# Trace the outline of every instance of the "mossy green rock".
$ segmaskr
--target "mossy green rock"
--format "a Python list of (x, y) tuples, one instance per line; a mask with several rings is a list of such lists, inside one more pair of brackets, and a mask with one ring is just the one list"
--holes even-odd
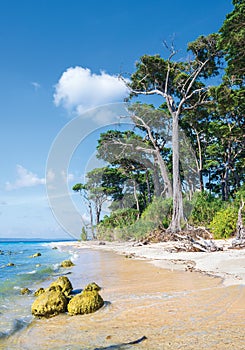
[(45, 289), (41, 287), (42, 288), (37, 289), (34, 293), (34, 296), (38, 296), (44, 293), (45, 293)]
[(97, 291), (93, 290), (92, 291), (88, 291), (84, 290), (82, 293), (77, 295), (72, 298), (68, 304), (68, 311), (70, 315), (87, 314), (92, 313), (96, 311), (101, 308), (104, 304), (104, 302), (102, 298)]
[(90, 283), (85, 287), (83, 291), (97, 291), (97, 292), (101, 290), (101, 287), (99, 286), (94, 282)]
[(50, 317), (66, 311), (67, 307), (67, 300), (64, 294), (60, 291), (51, 290), (39, 295), (33, 303), (31, 309), (33, 315), (43, 317)]
[(27, 288), (22, 288), (20, 292), (22, 295), (28, 294), (26, 295), (31, 294), (31, 290)]
[(63, 292), (66, 296), (69, 296), (73, 288), (71, 283), (69, 279), (65, 276), (60, 276), (57, 280), (50, 284), (49, 290), (54, 290)]
[(70, 260), (65, 260), (61, 263), (61, 267), (64, 267), (65, 268), (74, 266), (74, 263)]
[(30, 258), (35, 258), (41, 256), (41, 253), (38, 252), (30, 256)]

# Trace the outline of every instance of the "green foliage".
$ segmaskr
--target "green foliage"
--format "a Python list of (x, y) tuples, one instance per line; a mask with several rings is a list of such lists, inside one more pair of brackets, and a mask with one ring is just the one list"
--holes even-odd
[(127, 209), (120, 209), (116, 211), (112, 212), (110, 216), (105, 216), (103, 220), (101, 222), (99, 226), (103, 226), (108, 228), (123, 227), (131, 224), (136, 220), (138, 215), (138, 211), (135, 209), (129, 208), (125, 208)]
[(207, 192), (196, 192), (193, 197), (192, 201), (193, 207), (190, 217), (190, 223), (196, 225), (206, 226), (207, 227), (209, 223), (213, 220), (213, 218), (215, 215), (221, 208), (223, 204), (221, 200), (218, 198), (216, 198), (211, 195)]
[(244, 83), (245, 70), (244, 65), (244, 56), (245, 34), (245, 4), (244, 0), (233, 0), (234, 10), (226, 16), (226, 20), (224, 22), (220, 30), (221, 35), (220, 40), (220, 44), (221, 48), (225, 51), (226, 55), (226, 59), (228, 64), (227, 70), (227, 74), (231, 76), (232, 75), (236, 80), (236, 84), (240, 85)]
[(224, 208), (217, 212), (210, 224), (209, 227), (215, 239), (222, 239), (231, 237), (235, 233), (236, 229), (237, 217), (238, 212), (237, 209), (230, 205), (226, 208)]
[(83, 225), (82, 230), (80, 238), (80, 241), (87, 241), (87, 233), (85, 228)]
[(136, 221), (139, 214), (139, 212), (135, 209), (129, 208), (125, 208), (127, 209), (120, 209), (113, 212), (112, 212), (110, 216), (105, 216), (101, 222), (97, 226), (97, 237), (100, 239), (106, 239), (111, 241), (111, 240), (120, 238), (121, 234), (119, 235), (116, 234), (116, 232), (121, 230), (121, 233), (124, 231), (124, 227), (125, 227), (132, 224)]
[(172, 199), (165, 199), (158, 197), (153, 199), (152, 203), (146, 208), (139, 220), (138, 220), (132, 225), (126, 227), (127, 236), (133, 238), (138, 239), (144, 236), (148, 233), (159, 227), (163, 227), (167, 228), (171, 220), (172, 212)]

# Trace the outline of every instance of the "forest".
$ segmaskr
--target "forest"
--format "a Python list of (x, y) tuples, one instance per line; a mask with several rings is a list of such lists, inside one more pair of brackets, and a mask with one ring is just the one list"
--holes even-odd
[[(129, 88), (130, 94), (127, 102), (127, 110), (133, 127), (127, 130), (109, 130), (101, 133), (97, 146), (97, 157), (105, 162), (106, 166), (94, 169), (87, 173), (86, 182), (75, 184), (72, 189), (80, 194), (88, 209), (90, 217), (90, 224), (82, 229), (81, 239), (88, 239), (88, 226), (92, 231), (93, 238), (112, 240), (146, 239), (149, 235), (154, 238), (160, 231), (161, 240), (174, 234), (180, 235), (193, 230), (206, 233), (215, 239), (228, 238), (234, 236), (240, 241), (245, 239), (245, 230), (243, 224), (245, 193), (245, 71), (244, 63), (245, 31), (245, 0), (233, 0), (234, 10), (227, 15), (225, 20), (218, 32), (198, 37), (195, 41), (188, 43), (186, 50), (186, 59), (180, 59), (174, 43), (164, 43), (165, 58), (160, 55), (142, 55), (136, 64), (134, 72), (127, 78), (119, 76)], [(109, 208), (111, 214), (102, 216), (104, 204)], [(158, 104), (146, 103), (155, 97)]]

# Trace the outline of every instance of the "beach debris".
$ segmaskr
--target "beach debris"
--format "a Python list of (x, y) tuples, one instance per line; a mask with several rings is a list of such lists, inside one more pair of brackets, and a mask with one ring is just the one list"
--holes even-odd
[(21, 294), (23, 295), (27, 295), (32, 293), (30, 289), (26, 288), (22, 288), (20, 291)]
[(117, 344), (106, 347), (101, 347), (93, 349), (96, 350), (107, 350), (111, 349), (109, 350), (124, 349), (128, 349), (128, 346), (133, 345), (134, 345), (138, 344), (147, 339), (147, 337), (146, 336), (142, 336), (142, 337), (134, 341), (129, 341), (131, 342)]
[(66, 312), (67, 308), (67, 299), (63, 292), (55, 290), (49, 290), (39, 295), (33, 303), (31, 309), (31, 311), (34, 316), (45, 317), (50, 317), (56, 315), (60, 313)]
[(69, 279), (65, 276), (59, 276), (57, 280), (52, 283), (51, 284), (48, 290), (51, 291), (51, 290), (60, 291), (67, 297), (70, 295), (73, 288), (71, 283)]
[(41, 253), (39, 252), (35, 253), (34, 254), (29, 257), (31, 258), (35, 258), (41, 256)]
[(45, 293), (45, 289), (41, 287), (39, 288), (34, 292), (34, 296), (38, 296), (44, 293)]
[(171, 248), (168, 249), (168, 251), (173, 252), (183, 252), (181, 251), (190, 252), (211, 252), (223, 250), (223, 248), (216, 245), (209, 231), (202, 227), (196, 229), (192, 228), (188, 229), (188, 230), (177, 233), (171, 232), (163, 228), (153, 231), (145, 237), (138, 242), (138, 244), (134, 244), (134, 246), (146, 245), (151, 243), (168, 242), (172, 242)]
[(70, 267), (75, 266), (73, 262), (70, 260), (64, 260), (63, 263), (62, 261), (60, 266), (66, 268)]
[(67, 308), (70, 315), (87, 314), (92, 313), (96, 311), (101, 308), (104, 304), (104, 300), (103, 299), (98, 292), (101, 289), (95, 282), (88, 284), (81, 293), (74, 296), (70, 301)]
[(236, 236), (232, 243), (231, 247), (228, 248), (230, 249), (240, 249), (245, 248), (245, 227), (243, 224), (242, 213), (245, 203), (242, 199), (239, 209), (238, 214), (238, 216), (236, 228)]

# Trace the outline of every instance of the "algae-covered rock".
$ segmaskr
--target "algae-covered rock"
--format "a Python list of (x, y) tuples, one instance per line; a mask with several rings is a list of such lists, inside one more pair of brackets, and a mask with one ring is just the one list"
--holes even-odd
[(15, 264), (11, 262), (10, 262), (5, 266), (12, 267), (10, 266), (15, 266)]
[(68, 304), (68, 311), (70, 315), (85, 314), (87, 314), (92, 313), (96, 311), (104, 305), (104, 302), (102, 298), (96, 290), (84, 290), (83, 292), (73, 297)]
[(30, 258), (35, 258), (41, 256), (41, 253), (39, 252), (36, 253), (30, 256)]
[(38, 296), (34, 302), (33, 303), (31, 309), (33, 315), (37, 316), (46, 317), (50, 317), (66, 311), (67, 307), (67, 300), (64, 294), (60, 291), (50, 290), (52, 291), (47, 291)]
[(63, 292), (66, 296), (69, 296), (73, 288), (71, 283), (69, 279), (65, 276), (59, 276), (57, 280), (50, 284), (49, 290), (54, 290)]
[(61, 264), (60, 266), (65, 268), (74, 266), (74, 263), (70, 260), (64, 260)]
[(26, 295), (31, 294), (31, 290), (27, 288), (22, 288), (20, 291), (21, 294), (23, 295), (28, 294)]
[(42, 288), (37, 289), (34, 293), (34, 296), (38, 296), (44, 293), (45, 293), (45, 289), (41, 287)]
[(101, 290), (101, 287), (99, 286), (94, 282), (90, 283), (85, 287), (83, 291), (97, 291), (97, 292)]

